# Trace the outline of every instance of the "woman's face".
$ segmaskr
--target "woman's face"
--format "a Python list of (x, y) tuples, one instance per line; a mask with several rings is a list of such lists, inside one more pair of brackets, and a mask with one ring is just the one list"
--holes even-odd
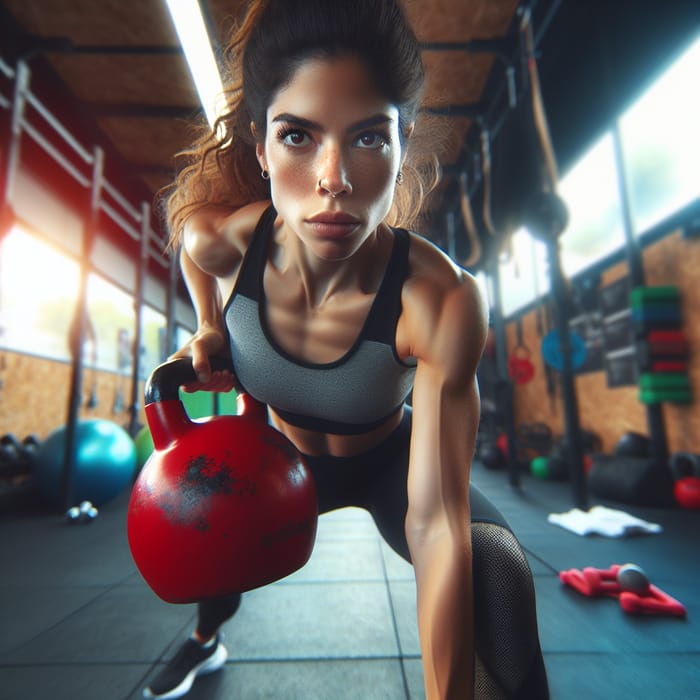
[(317, 257), (328, 260), (342, 260), (350, 257), (377, 228), (387, 215), (392, 203), (401, 157), (397, 108), (378, 92), (362, 62), (354, 57), (310, 59), (302, 63), (289, 83), (277, 94), (267, 110), (267, 130), (264, 142), (257, 146), (257, 155), (262, 167), (269, 171), (272, 201), (285, 226), (289, 227)]

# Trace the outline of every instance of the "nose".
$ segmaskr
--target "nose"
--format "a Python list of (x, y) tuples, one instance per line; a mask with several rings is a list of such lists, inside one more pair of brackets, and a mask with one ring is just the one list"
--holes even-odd
[(353, 189), (351, 184), (347, 167), (341, 148), (333, 145), (325, 148), (318, 172), (319, 176), (317, 183), (317, 191), (319, 195), (335, 198), (342, 194), (351, 194)]

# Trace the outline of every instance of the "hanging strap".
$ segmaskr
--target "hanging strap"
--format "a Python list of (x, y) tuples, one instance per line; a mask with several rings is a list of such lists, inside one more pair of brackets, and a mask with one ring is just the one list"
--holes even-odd
[(490, 133), (481, 122), (481, 166), (483, 182), (482, 214), (484, 225), (488, 233), (494, 236), (496, 235), (496, 231), (491, 214), (491, 196), (492, 182), (491, 165), (490, 142)]
[(468, 189), (468, 184), (466, 172), (460, 174), (459, 182), (460, 192), (460, 208), (470, 246), (469, 256), (461, 263), (464, 267), (474, 266), (480, 259), (482, 255), (482, 247), (474, 219)]
[(535, 54), (534, 39), (532, 29), (531, 12), (529, 8), (524, 11), (520, 28), (523, 35), (529, 81), (529, 87), (534, 123), (544, 158), (548, 189), (553, 192), (557, 189), (558, 176), (556, 160), (552, 144), (542, 97)]

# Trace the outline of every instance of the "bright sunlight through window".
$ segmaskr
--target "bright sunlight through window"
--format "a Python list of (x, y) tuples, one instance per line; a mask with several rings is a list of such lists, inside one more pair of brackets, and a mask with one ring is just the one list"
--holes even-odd
[(564, 274), (570, 277), (606, 255), (611, 253), (624, 244), (624, 234), (612, 136), (608, 133), (594, 145), (561, 181), (559, 191), (569, 210), (569, 224), (561, 239), (561, 263)]
[(3, 241), (0, 253), (0, 327), (3, 331), (0, 340), (5, 348), (22, 351), (58, 359), (67, 359), (70, 355), (68, 345), (68, 330), (73, 314), (78, 293), (79, 269), (77, 263), (15, 226)]
[(700, 159), (700, 93), (697, 86), (700, 73), (700, 38), (698, 38), (675, 64), (660, 77), (654, 84), (620, 119), (623, 147), (630, 192), (635, 232), (643, 232), (700, 196), (700, 178), (698, 174)]

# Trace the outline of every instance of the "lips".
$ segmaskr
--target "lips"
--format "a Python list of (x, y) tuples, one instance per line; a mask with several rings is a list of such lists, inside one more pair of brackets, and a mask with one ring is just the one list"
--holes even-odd
[(353, 232), (362, 223), (356, 218), (343, 212), (321, 212), (307, 219), (307, 223), (318, 236), (326, 238), (341, 238)]

